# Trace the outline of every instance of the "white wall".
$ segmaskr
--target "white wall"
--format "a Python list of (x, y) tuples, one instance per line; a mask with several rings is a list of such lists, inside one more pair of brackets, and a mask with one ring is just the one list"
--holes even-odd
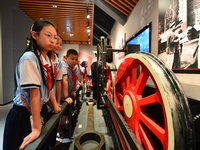
[(14, 79), (15, 67), (16, 63), (19, 57), (25, 49), (26, 45), (26, 37), (27, 37), (31, 36), (29, 35), (30, 27), (33, 22), (33, 21), (22, 12), (19, 10), (18, 5), (18, 0), (13, 0), (9, 1), (5, 0), (1, 0), (0, 2), (1, 10), (1, 20), (0, 25), (1, 29), (0, 34), (1, 39), (0, 46), (0, 73), (1, 71), (0, 78), (0, 104), (4, 104), (9, 102), (13, 100), (15, 89)]
[(63, 56), (65, 56), (68, 49), (74, 49), (78, 51), (78, 52), (82, 52), (91, 57), (94, 57), (94, 51), (98, 50), (97, 49), (97, 47), (95, 46), (82, 45), (72, 44), (63, 44), (63, 47), (59, 54), (59, 58), (61, 58), (62, 60)]
[[(13, 56), (12, 49), (13, 45), (12, 40), (12, 11), (13, 5), (8, 5), (5, 0), (2, 0), (1, 3), (2, 10), (1, 11), (2, 19), (1, 26), (2, 30), (1, 34), (2, 38), (2, 44), (1, 46), (2, 48), (0, 60), (2, 62), (1, 66), (2, 65), (0, 69), (1, 69), (2, 74), (1, 75), (2, 82), (1, 86), (2, 86), (0, 90), (1, 90), (2, 95), (1, 96), (0, 102), (1, 104), (5, 102), (6, 101), (12, 100), (13, 96), (13, 93), (10, 92), (14, 91), (14, 85), (13, 70), (8, 68), (13, 68)], [(7, 69), (5, 69), (5, 65), (6, 67)]]
[(80, 52), (84, 53), (89, 56), (93, 58), (94, 60), (94, 54), (97, 50), (97, 46), (90, 46), (84, 45), (80, 45)]
[[(137, 4), (136, 6), (131, 13), (125, 25), (123, 26), (120, 24), (116, 22), (113, 27), (109, 38), (111, 39), (111, 44), (114, 49), (119, 49), (119, 43), (121, 40), (123, 34), (125, 33), (126, 35), (126, 41), (131, 37), (138, 32), (149, 23), (152, 22), (152, 29), (151, 42), (152, 40), (151, 46), (151, 50), (153, 54), (157, 55), (158, 43), (157, 41), (158, 37), (158, 13), (159, 15), (158, 6), (158, 0), (140, 0)], [(120, 63), (120, 62), (117, 58), (116, 53), (114, 55), (114, 62), (116, 65), (117, 67)]]
[(66, 55), (66, 53), (68, 49), (74, 49), (78, 51), (79, 53), (79, 45), (75, 44), (63, 44), (63, 47), (59, 54), (59, 58), (62, 59), (64, 55), (65, 57)]
[[(2, 57), (2, 11), (3, 7), (2, 9), (3, 5), (3, 1), (0, 1), (0, 61), (1, 59)], [(3, 102), (2, 98), (3, 100), (3, 92), (2, 88), (3, 90), (2, 77), (2, 71), (0, 71), (0, 104), (4, 103)], [(1, 60), (0, 62), (0, 68), (2, 68), (2, 62)]]

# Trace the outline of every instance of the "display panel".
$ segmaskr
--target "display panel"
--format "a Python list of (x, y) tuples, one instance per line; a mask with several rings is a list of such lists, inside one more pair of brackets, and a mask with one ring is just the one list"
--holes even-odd
[(151, 52), (151, 23), (149, 24), (142, 29), (127, 41), (126, 45), (134, 44), (136, 45), (140, 45), (140, 51), (143, 52)]

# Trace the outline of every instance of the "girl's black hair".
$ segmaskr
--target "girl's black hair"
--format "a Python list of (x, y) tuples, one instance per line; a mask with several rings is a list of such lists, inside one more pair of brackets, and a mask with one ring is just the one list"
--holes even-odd
[(63, 44), (63, 39), (61, 35), (59, 34), (58, 35), (61, 39)]
[[(38, 44), (37, 44), (35, 40), (31, 35), (30, 39), (30, 43), (28, 47), (26, 48), (25, 52), (32, 51), (36, 56), (39, 62), (39, 65), (41, 69), (40, 69), (41, 71), (42, 79), (45, 86), (47, 86), (47, 82), (46, 84), (44, 69), (40, 58), (40, 55), (42, 54), (38, 53), (38, 50), (40, 50), (40, 48)], [(37, 33), (41, 33), (40, 32), (43, 28), (45, 26), (52, 26), (56, 29), (55, 25), (50, 21), (46, 19), (43, 19), (35, 21), (31, 28), (31, 32), (34, 31)], [(51, 63), (51, 72), (52, 82), (53, 84), (51, 85), (54, 85), (55, 79), (54, 81), (53, 67)], [(50, 60), (49, 56), (47, 55), (49, 59)]]

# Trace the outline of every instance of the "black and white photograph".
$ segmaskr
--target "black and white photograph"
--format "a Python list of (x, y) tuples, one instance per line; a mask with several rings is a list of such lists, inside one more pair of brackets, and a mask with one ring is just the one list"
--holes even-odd
[(158, 53), (158, 57), (164, 61), (170, 69), (176, 70), (177, 69), (200, 69), (200, 54), (199, 50), (200, 40), (199, 42), (200, 36), (200, 0), (161, 0), (159, 2), (159, 26)]

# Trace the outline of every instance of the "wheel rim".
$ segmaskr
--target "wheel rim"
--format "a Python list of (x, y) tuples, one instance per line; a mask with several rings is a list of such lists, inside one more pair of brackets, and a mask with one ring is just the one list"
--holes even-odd
[[(182, 128), (187, 131), (186, 127), (193, 128), (192, 120), (192, 116), (190, 111), (184, 113), (184, 109), (190, 109), (189, 108), (186, 96), (180, 91), (183, 91), (180, 85), (177, 86), (177, 80), (170, 71), (166, 69), (165, 65), (152, 55), (144, 53), (140, 53), (136, 54), (131, 54), (126, 56), (123, 60), (118, 69), (116, 77), (115, 86), (115, 97), (114, 101), (116, 106), (121, 113), (124, 117), (127, 123), (130, 127), (134, 133), (138, 141), (147, 149), (171, 149), (178, 148), (180, 144), (184, 143), (187, 140), (191, 140), (191, 138), (187, 139), (183, 139), (177, 140), (175, 145), (174, 139), (179, 138), (178, 132), (181, 132)], [(155, 91), (151, 92), (146, 95), (144, 93), (145, 88), (150, 78), (155, 86)], [(188, 132), (184, 134), (187, 136), (193, 137), (193, 133)], [(184, 105), (184, 108), (180, 108), (179, 105)], [(176, 126), (181, 124), (181, 129)], [(152, 114), (152, 108), (156, 112)], [(180, 93), (175, 95), (175, 91)], [(183, 101), (176, 99), (184, 99)], [(173, 89), (176, 83), (175, 89)], [(177, 119), (173, 117), (179, 117)]]

